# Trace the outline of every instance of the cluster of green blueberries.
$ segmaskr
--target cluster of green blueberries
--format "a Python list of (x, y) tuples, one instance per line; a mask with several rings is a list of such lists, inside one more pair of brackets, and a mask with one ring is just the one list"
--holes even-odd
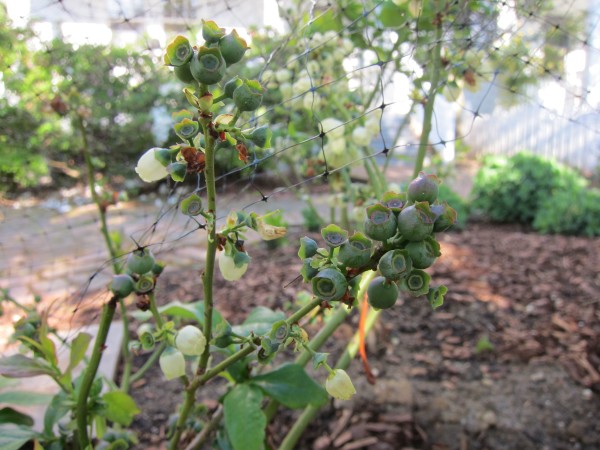
[(416, 297), (426, 295), (432, 307), (436, 308), (442, 304), (447, 288), (443, 285), (435, 287), (430, 286), (431, 276), (423, 270), (431, 266), (440, 254), (440, 247), (434, 233), (447, 230), (456, 223), (457, 213), (447, 203), (437, 201), (439, 181), (436, 176), (420, 172), (417, 178), (410, 183), (406, 193), (386, 192), (380, 202), (366, 208), (366, 217), (364, 223), (364, 232), (355, 232), (350, 238), (347, 231), (335, 225), (330, 225), (322, 230), (322, 236), (328, 248), (318, 248), (317, 242), (308, 237), (302, 237), (298, 254), (303, 261), (301, 273), (305, 282), (311, 282), (314, 295), (326, 302), (340, 301), (351, 305), (357, 293), (360, 274), (368, 270), (377, 270), (378, 274), (367, 287), (368, 301), (374, 308), (383, 309), (392, 307), (397, 301), (400, 289)]

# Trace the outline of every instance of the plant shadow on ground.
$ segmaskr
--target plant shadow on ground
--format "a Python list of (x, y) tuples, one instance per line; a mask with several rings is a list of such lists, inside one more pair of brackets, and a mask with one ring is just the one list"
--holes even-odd
[[(436, 279), (450, 287), (444, 307), (433, 312), (425, 300), (402, 297), (395, 307), (382, 313), (379, 324), (366, 342), (370, 361), (378, 379), (374, 386), (368, 384), (359, 360), (354, 361), (349, 370), (359, 393), (349, 402), (330, 402), (303, 436), (297, 448), (384, 449), (415, 448), (448, 449), (574, 449), (591, 449), (600, 447), (599, 401), (600, 373), (600, 309), (598, 303), (600, 255), (600, 240), (559, 236), (539, 236), (522, 227), (472, 223), (467, 232), (445, 234), (442, 239), (442, 256), (432, 269)], [(299, 281), (293, 282), (300, 269), (295, 243), (305, 233), (291, 232), (288, 246), (272, 251), (258, 245), (251, 249), (252, 263), (246, 275), (236, 284), (217, 279), (217, 306), (231, 322), (240, 322), (254, 306), (261, 304), (276, 308), (291, 308), (298, 292), (308, 287)], [(131, 390), (143, 412), (133, 423), (140, 435), (140, 449), (164, 448), (166, 415), (180, 402), (178, 382), (166, 382), (157, 367)], [(195, 275), (166, 274), (161, 292), (170, 292), (168, 301), (176, 299), (190, 301), (197, 298), (198, 284)], [(336, 359), (357, 326), (358, 313), (338, 330), (325, 349)], [(298, 414), (294, 411), (281, 411), (269, 429), (269, 442), (276, 447)], [(215, 409), (223, 384), (217, 380), (206, 387), (201, 397), (211, 398), (207, 407)], [(136, 363), (141, 365), (145, 358), (138, 355)], [(307, 326), (310, 335), (318, 329)]]

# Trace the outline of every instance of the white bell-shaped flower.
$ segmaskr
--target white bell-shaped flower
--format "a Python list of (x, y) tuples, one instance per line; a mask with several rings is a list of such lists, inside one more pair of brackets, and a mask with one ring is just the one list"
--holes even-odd
[(169, 380), (185, 375), (185, 359), (183, 353), (177, 349), (172, 347), (167, 347), (162, 353), (159, 359), (159, 365), (166, 379)]
[(359, 126), (353, 130), (352, 137), (353, 140), (356, 145), (364, 147), (369, 146), (371, 142), (371, 136), (369, 132), (365, 127)]
[(175, 339), (175, 344), (178, 350), (185, 355), (190, 356), (200, 356), (204, 352), (206, 345), (206, 339), (202, 331), (198, 328), (192, 325), (188, 325), (179, 330)]
[(151, 148), (144, 153), (140, 158), (136, 167), (135, 170), (143, 181), (148, 182), (158, 181), (159, 180), (166, 177), (168, 173), (165, 166), (155, 157), (155, 153), (159, 148)]
[(325, 387), (328, 393), (334, 398), (342, 400), (348, 400), (357, 392), (348, 374), (343, 369), (334, 369), (327, 378)]
[(328, 138), (333, 139), (342, 139), (344, 135), (344, 124), (340, 120), (333, 118), (327, 118), (321, 121), (322, 127)]
[(224, 279), (228, 281), (235, 281), (239, 279), (244, 275), (247, 270), (248, 266), (248, 261), (238, 266), (236, 266), (233, 256), (227, 255), (225, 251), (224, 251), (220, 253), (218, 263), (219, 261), (219, 268)]

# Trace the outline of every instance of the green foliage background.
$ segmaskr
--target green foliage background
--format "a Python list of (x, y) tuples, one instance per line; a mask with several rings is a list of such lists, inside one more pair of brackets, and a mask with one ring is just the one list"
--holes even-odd
[[(135, 162), (142, 149), (156, 145), (151, 131), (152, 125), (151, 108), (163, 104), (166, 100), (160, 88), (167, 72), (150, 53), (124, 48), (90, 45), (77, 46), (57, 40), (42, 45), (30, 29), (16, 29), (11, 27), (4, 8), (0, 8), (0, 53), (5, 61), (1, 69), (1, 80), (6, 94), (0, 97), (0, 192), (39, 186), (41, 176), (51, 174), (52, 181), (69, 182), (63, 175), (71, 169), (81, 169), (81, 134), (67, 116), (62, 117), (51, 109), (50, 103), (58, 95), (71, 111), (83, 105), (89, 112), (85, 122), (91, 152), (98, 170), (103, 173), (109, 169), (105, 166), (109, 162), (112, 175), (132, 175)], [(56, 172), (51, 167), (68, 168)]]

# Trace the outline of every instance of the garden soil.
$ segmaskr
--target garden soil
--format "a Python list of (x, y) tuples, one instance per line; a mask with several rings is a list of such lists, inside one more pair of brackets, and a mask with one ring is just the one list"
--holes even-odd
[[(369, 361), (377, 379), (374, 385), (368, 383), (360, 360), (354, 360), (348, 370), (359, 393), (350, 401), (331, 401), (309, 427), (296, 448), (303, 449), (392, 449), (493, 449), (497, 450), (556, 449), (600, 449), (600, 243), (600, 239), (539, 235), (521, 227), (471, 223), (466, 231), (441, 235), (442, 255), (431, 270), (435, 283), (449, 286), (444, 306), (433, 312), (425, 299), (403, 297), (394, 308), (382, 312), (380, 320), (366, 341)], [(237, 283), (226, 283), (217, 275), (216, 293), (218, 309), (233, 323), (240, 323), (252, 308), (261, 304), (291, 312), (299, 292), (308, 288), (296, 278), (302, 264), (296, 255), (298, 238), (304, 233), (291, 231), (287, 245), (273, 251), (260, 244), (248, 248), (253, 260), (246, 275)], [(139, 449), (162, 449), (167, 438), (166, 421), (180, 399), (178, 382), (166, 382), (157, 367), (133, 386), (133, 394), (142, 411), (133, 424), (140, 437)], [(159, 298), (162, 303), (173, 300), (192, 301), (199, 297), (199, 273), (166, 271), (160, 282)], [(357, 327), (358, 312), (354, 312), (325, 347), (334, 362)], [(281, 410), (268, 430), (268, 441), (275, 449), (299, 412)], [(207, 399), (208, 413), (218, 407), (218, 398), (225, 390), (224, 380), (214, 379), (199, 396)], [(307, 325), (308, 333), (314, 335), (319, 325)], [(136, 365), (141, 366), (146, 356), (136, 356)], [(325, 373), (320, 372), (314, 375), (324, 381)]]

